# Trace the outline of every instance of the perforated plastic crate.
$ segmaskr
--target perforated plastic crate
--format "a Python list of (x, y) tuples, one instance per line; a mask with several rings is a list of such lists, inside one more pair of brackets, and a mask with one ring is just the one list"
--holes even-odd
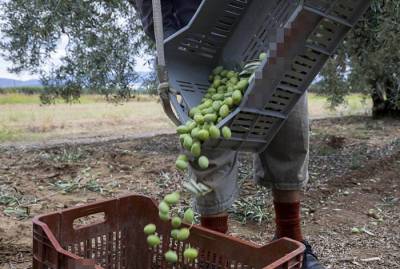
[[(166, 63), (171, 89), (169, 100), (180, 121), (185, 123), (188, 119), (188, 111), (199, 103), (209, 86), (208, 77), (212, 69), (220, 64), (233, 69), (237, 64), (257, 59), (260, 52), (268, 52), (268, 57), (261, 65), (249, 87), (240, 106), (226, 118), (217, 127), (228, 126), (232, 129), (232, 139), (209, 140), (204, 146), (255, 152), (264, 150), (280, 128), (297, 102), (306, 90), (345, 35), (357, 21), (369, 5), (370, 0), (307, 0), (303, 1), (289, 0), (203, 0), (200, 7), (189, 25), (164, 41)], [(168, 113), (171, 118), (176, 117), (172, 113)]]
[[(170, 236), (171, 223), (159, 221), (158, 208), (152, 199), (141, 196), (132, 195), (124, 197), (68, 209), (59, 212), (37, 217), (33, 219), (33, 269), (45, 268), (58, 269), (98, 268), (155, 269), (165, 268), (188, 269), (234, 268), (239, 269), (278, 269), (300, 269), (304, 250), (304, 245), (298, 242), (284, 238), (263, 246), (259, 246), (208, 230), (196, 225), (192, 226), (190, 239), (184, 243), (173, 240)], [(149, 249), (143, 229), (147, 223), (154, 223), (162, 240), (161, 245), (154, 249)], [(189, 263), (183, 259), (183, 252), (187, 243), (199, 250), (199, 256), (196, 262)], [(177, 251), (179, 259), (177, 264), (172, 265), (165, 262), (163, 255), (169, 248)], [(97, 213), (103, 213), (104, 217), (94, 223), (76, 226), (80, 219)]]

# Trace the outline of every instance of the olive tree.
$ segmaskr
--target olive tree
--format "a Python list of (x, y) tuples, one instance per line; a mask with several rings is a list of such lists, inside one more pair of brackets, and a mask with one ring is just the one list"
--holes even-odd
[[(132, 85), (138, 81), (138, 75), (135, 69), (136, 57), (141, 54), (152, 52), (152, 45), (140, 28), (140, 24), (134, 9), (128, 1), (120, 0), (103, 1), (99, 0), (88, 1), (78, 0), (69, 1), (51, 0), (10, 0), (1, 2), (0, 6), (1, 14), (1, 28), (2, 38), (0, 46), (3, 56), (13, 64), (12, 72), (28, 71), (39, 74), (47, 89), (46, 94), (41, 97), (43, 102), (51, 102), (54, 97), (62, 97), (69, 101), (77, 99), (83, 91), (96, 92), (110, 97), (123, 98), (129, 97)], [(67, 37), (66, 54), (61, 60), (61, 64), (49, 67), (49, 60), (55, 51), (62, 37)]]
[(362, 92), (371, 96), (373, 103), (373, 115), (376, 117), (387, 116), (400, 117), (400, 50), (397, 48), (400, 43), (400, 1), (382, 0), (374, 0), (370, 8), (366, 13), (364, 17), (350, 33), (338, 49), (338, 53), (328, 62), (322, 72), (322, 83), (323, 92), (328, 95), (333, 106), (343, 103), (345, 95), (351, 92)]

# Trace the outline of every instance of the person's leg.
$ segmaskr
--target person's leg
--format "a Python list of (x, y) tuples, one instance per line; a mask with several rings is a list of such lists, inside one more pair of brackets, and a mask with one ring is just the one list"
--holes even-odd
[(201, 226), (220, 232), (226, 233), (228, 229), (228, 216), (227, 211), (237, 197), (238, 192), (237, 179), (237, 175), (238, 171), (237, 166), (237, 152), (229, 150), (222, 150), (214, 149), (212, 150), (204, 150), (203, 154), (209, 158), (209, 168), (206, 170), (201, 170), (196, 165), (190, 167), (191, 174), (196, 180), (210, 187), (213, 191), (203, 196), (196, 197), (194, 203), (195, 210), (201, 214)]
[(286, 237), (305, 243), (306, 251), (304, 255), (303, 269), (324, 269), (319, 263), (309, 244), (305, 241), (301, 229), (301, 203), (303, 190), (308, 180), (309, 146), (309, 133), (308, 114), (307, 95), (305, 94), (301, 99), (289, 116), (287, 120), (266, 150), (255, 158), (256, 179), (259, 184), (272, 188), (274, 203), (276, 229), (275, 239)]
[(310, 244), (304, 239), (301, 229), (301, 202), (302, 192), (297, 190), (293, 191), (287, 190), (281, 190), (273, 189), (274, 206), (276, 218), (276, 227), (275, 238), (287, 237), (301, 242), (305, 245), (306, 249), (303, 258), (303, 262), (302, 269), (325, 269), (320, 263)]
[(303, 241), (304, 240), (301, 229), (301, 215), (300, 217), (301, 192), (297, 190), (293, 191), (289, 190), (281, 190), (273, 189), (273, 194), (275, 214), (276, 229), (275, 232), (275, 238), (279, 238), (286, 237), (299, 241)]
[(300, 225), (300, 203), (302, 190), (308, 180), (309, 138), (308, 111), (307, 104), (307, 97), (305, 94), (295, 107), (282, 127), (264, 152), (256, 156), (254, 166), (256, 170), (255, 175), (256, 181), (260, 184), (269, 187), (273, 190), (274, 205), (276, 218), (276, 232), (275, 237), (288, 237), (299, 241), (303, 240)]

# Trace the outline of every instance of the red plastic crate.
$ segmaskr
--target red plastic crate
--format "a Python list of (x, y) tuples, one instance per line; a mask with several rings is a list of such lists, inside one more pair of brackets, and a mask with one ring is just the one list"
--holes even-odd
[[(194, 225), (191, 230), (191, 235), (187, 242), (180, 242), (173, 240), (170, 236), (171, 223), (159, 221), (157, 204), (152, 199), (137, 195), (131, 195), (123, 197), (64, 210), (54, 213), (36, 217), (33, 221), (33, 269), (46, 268), (58, 269), (65, 268), (116, 268), (139, 269), (179, 268), (192, 269), (210, 268), (271, 269), (281, 268), (286, 269), (292, 268), (300, 269), (304, 250), (304, 246), (299, 242), (284, 238), (273, 242), (264, 246), (260, 246), (244, 241)], [(146, 236), (143, 232), (143, 227), (149, 223), (155, 223), (162, 242), (158, 248), (149, 249), (146, 242)], [(97, 222), (83, 226), (74, 227), (74, 221), (97, 213), (104, 213), (104, 218)], [(199, 256), (196, 262), (189, 263), (183, 259), (183, 252), (187, 244), (199, 249)], [(163, 254), (169, 248), (177, 251), (179, 259), (178, 263), (174, 265), (169, 264), (164, 261)]]

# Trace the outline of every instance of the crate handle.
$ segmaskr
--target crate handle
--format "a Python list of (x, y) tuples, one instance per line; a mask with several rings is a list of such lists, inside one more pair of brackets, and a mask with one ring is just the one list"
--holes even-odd
[[(72, 227), (74, 230), (78, 230), (104, 223), (106, 222), (106, 216), (105, 212), (96, 212), (98, 213), (93, 213), (88, 215), (75, 218), (72, 223)], [(86, 221), (82, 219), (93, 217), (92, 216), (95, 218), (93, 219), (89, 219), (88, 222), (90, 223), (80, 224), (77, 222), (81, 221)]]
[[(99, 224), (107, 224), (113, 220), (113, 215), (116, 214), (115, 209), (115, 202), (106, 201), (104, 202), (96, 203), (64, 211), (62, 215), (63, 221), (65, 224), (65, 230), (68, 230), (68, 232), (74, 233), (74, 231), (80, 231)], [(98, 213), (104, 214), (103, 221), (96, 223), (92, 223), (88, 225), (84, 225), (79, 227), (75, 227), (74, 223), (77, 219), (84, 218)]]

